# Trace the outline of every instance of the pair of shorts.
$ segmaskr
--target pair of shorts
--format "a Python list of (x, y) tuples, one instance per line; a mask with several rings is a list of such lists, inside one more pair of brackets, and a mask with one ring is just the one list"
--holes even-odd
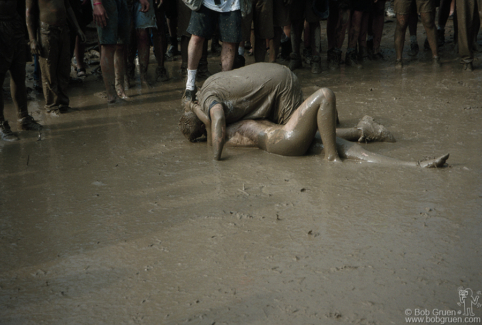
[(273, 0), (273, 25), (276, 27), (284, 27), (288, 25), (290, 25), (290, 7), (289, 5), (285, 5), (284, 0)]
[(129, 11), (127, 1), (123, 0), (103, 0), (102, 4), (105, 9), (108, 16), (106, 27), (101, 27), (97, 26), (97, 30), (100, 44), (105, 45), (126, 44), (129, 38), (129, 29), (131, 20)]
[(153, 0), (149, 0), (149, 10), (145, 13), (140, 11), (142, 4), (138, 1), (134, 2), (133, 9), (133, 14), (132, 18), (133, 20), (134, 28), (138, 29), (157, 28), (156, 20), (155, 9), (153, 2)]
[(312, 7), (313, 5), (313, 0), (298, 0), (292, 2), (290, 9), (290, 20), (293, 21), (305, 20), (309, 23), (319, 22), (321, 19), (314, 12)]
[(412, 3), (416, 2), (417, 10), (418, 13), (424, 13), (431, 12), (435, 10), (435, 1), (433, 0), (395, 0), (394, 3), (394, 9), (395, 13), (403, 15), (408, 15), (411, 11), (411, 7)]
[(215, 31), (218, 24), (219, 24), (220, 39), (222, 42), (233, 43), (240, 43), (242, 40), (242, 32), (241, 23), (242, 21), (241, 10), (237, 10), (229, 12), (219, 12), (208, 9), (204, 5), (197, 11), (192, 11), (187, 33), (208, 39), (211, 38)]
[(177, 8), (178, 16), (177, 23), (178, 35), (181, 36), (185, 36), (189, 37), (192, 35), (186, 32), (189, 25), (191, 14), (191, 9), (185, 5), (185, 3), (181, 0), (176, 0), (177, 2)]

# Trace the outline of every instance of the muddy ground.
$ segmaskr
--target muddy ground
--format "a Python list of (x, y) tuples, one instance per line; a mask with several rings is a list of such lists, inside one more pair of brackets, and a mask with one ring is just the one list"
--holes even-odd
[[(185, 82), (179, 77), (179, 60), (166, 64), (172, 79), (147, 90), (137, 85), (129, 91), (129, 103), (112, 107), (94, 95), (104, 87), (94, 74), (87, 76), (83, 84), (70, 87), (71, 105), (79, 110), (55, 118), (44, 114), (42, 95), (34, 93), (28, 109), (46, 127), (39, 142), (33, 132), (20, 132), (21, 142), (0, 144), (0, 324), (405, 324), (406, 309), (460, 310), (458, 287), (482, 290), (481, 252), (482, 242), (482, 75), (481, 52), (477, 56), (475, 72), (463, 72), (453, 51), (453, 43), (446, 44), (441, 53), (443, 68), (433, 72), (429, 52), (422, 50), (416, 59), (409, 61), (401, 72), (393, 69), (393, 22), (388, 22), (382, 44), (385, 62), (366, 62), (363, 69), (348, 68), (312, 75), (308, 67), (296, 72), (307, 96), (320, 87), (329, 87), (335, 92), (342, 126), (352, 127), (367, 113), (392, 131), (398, 142), (363, 144), (367, 149), (395, 158), (413, 161), (450, 152), (447, 168), (427, 169), (373, 165), (349, 160), (337, 165), (323, 160), (323, 156), (281, 157), (256, 149), (226, 148), (223, 161), (215, 162), (205, 143), (190, 144), (178, 131), (179, 105)], [(11, 99), (4, 110), (9, 121), (16, 120)], [(210, 71), (220, 71), (219, 57), (210, 57)], [(425, 32), (419, 23), (419, 42), (422, 46)], [(482, 317), (482, 308), (474, 307), (475, 316)], [(323, 43), (323, 61), (326, 57), (326, 37)], [(149, 74), (154, 77), (154, 65)]]

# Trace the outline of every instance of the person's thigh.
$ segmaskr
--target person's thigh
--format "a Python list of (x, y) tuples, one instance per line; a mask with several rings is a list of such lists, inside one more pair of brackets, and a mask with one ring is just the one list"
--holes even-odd
[[(220, 13), (214, 11), (209, 9), (202, 5), (198, 11), (191, 11), (191, 16), (188, 28), (187, 29), (187, 33), (208, 39), (211, 37), (215, 30), (218, 19)], [(240, 28), (237, 29), (241, 32)]]
[(242, 39), (242, 33), (241, 28), (242, 18), (240, 9), (235, 11), (233, 11), (219, 14), (219, 21), (220, 39), (222, 42), (233, 43), (240, 43)]
[(410, 14), (410, 10), (412, 2), (416, 0), (395, 0), (394, 3), (394, 10), (396, 14), (405, 15), (406, 15)]
[(435, 0), (416, 0), (417, 8), (417, 12), (420, 13), (424, 13), (431, 12), (435, 10)]

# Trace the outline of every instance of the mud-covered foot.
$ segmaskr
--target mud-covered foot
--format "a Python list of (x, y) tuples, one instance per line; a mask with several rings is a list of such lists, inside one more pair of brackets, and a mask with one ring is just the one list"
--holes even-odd
[(464, 69), (464, 71), (468, 71), (470, 72), (474, 70), (473, 65), (473, 63), (471, 62), (467, 62), (469, 63), (464, 63), (463, 71)]
[(384, 142), (396, 142), (394, 137), (384, 126), (379, 124), (374, 121), (372, 117), (366, 115), (361, 119), (356, 128), (361, 131), (362, 134), (358, 140), (358, 142), (371, 142), (375, 141)]
[(401, 69), (403, 68), (403, 64), (401, 59), (399, 60), (397, 59), (395, 63), (395, 69)]
[(411, 42), (410, 49), (410, 50), (408, 54), (411, 56), (417, 56), (417, 55), (419, 52), (419, 47), (418, 43), (414, 43), (416, 42), (412, 43)]
[[(204, 80), (208, 78), (212, 75), (209, 71), (207, 62), (206, 62), (201, 64), (199, 64), (196, 76), (196, 80)], [(186, 71), (186, 76), (187, 74), (187, 69)]]
[(292, 53), (291, 52), (290, 57), (289, 69), (292, 71), (299, 68), (302, 68), (302, 61), (300, 55), (296, 53)]
[(440, 58), (439, 56), (434, 56), (432, 59), (432, 66), (435, 68), (439, 68), (441, 67)]
[(169, 80), (168, 72), (167, 71), (165, 67), (159, 67), (159, 65), (156, 69), (156, 81), (160, 81), (163, 82)]
[(29, 115), (19, 120), (18, 119), (17, 124), (19, 129), (22, 130), (32, 130), (39, 131), (44, 127), (37, 122)]
[(10, 127), (8, 121), (1, 121), (0, 124), (0, 139), (2, 139), (4, 141), (16, 141), (20, 139), (12, 132)]
[(125, 92), (124, 87), (123, 87), (119, 85), (117, 85), (116, 88), (116, 92), (118, 97), (122, 99), (128, 99), (128, 97)]
[(186, 89), (182, 97), (181, 102), (182, 107), (186, 107), (185, 106), (187, 102), (192, 102), (196, 100), (197, 87), (196, 86), (194, 90), (190, 90)]
[(446, 154), (442, 156), (437, 158), (420, 161), (417, 163), (420, 167), (425, 168), (440, 168), (444, 166), (449, 157), (449, 154)]
[(141, 83), (142, 87), (144, 87), (148, 89), (149, 89), (153, 88), (152, 84), (148, 81), (146, 77), (141, 77)]
[(360, 68), (361, 66), (358, 61), (357, 56), (357, 54), (355, 50), (351, 51), (346, 53), (345, 64), (347, 66), (357, 67)]
[(311, 62), (311, 73), (314, 74), (319, 74), (322, 72), (321, 65), (321, 60), (320, 56), (316, 56), (316, 55), (312, 57)]

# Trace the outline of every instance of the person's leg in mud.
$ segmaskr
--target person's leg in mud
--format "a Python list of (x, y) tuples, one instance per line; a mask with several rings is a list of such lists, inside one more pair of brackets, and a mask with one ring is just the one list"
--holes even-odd
[(396, 27), (394, 35), (394, 44), (396, 55), (396, 59), (395, 68), (403, 68), (402, 56), (405, 40), (405, 36), (406, 30), (408, 26), (410, 13), (411, 2), (404, 0), (394, 0), (394, 7), (396, 14)]
[(334, 52), (338, 59), (341, 65), (342, 47), (345, 40), (345, 35), (350, 23), (350, 19), (351, 13), (348, 5), (339, 8), (337, 25), (335, 29), (335, 47)]
[[(4, 113), (4, 101), (3, 90), (1, 90), (0, 93), (0, 140), (7, 141), (18, 141), (19, 139), (17, 135), (12, 132), (9, 123), (5, 120)], [(6, 76), (7, 68), (3, 69), (2, 64), (4, 62), (0, 62), (0, 81), (3, 86), (3, 84)]]
[(206, 79), (211, 76), (211, 74), (208, 69), (208, 41), (205, 41), (203, 45), (201, 58), (200, 58), (199, 62), (196, 76), (196, 80), (202, 80)]
[(253, 18), (255, 38), (254, 51), (255, 62), (264, 62), (266, 57), (266, 39), (273, 39), (274, 35), (273, 10), (273, 0), (255, 0), (253, 4)]
[(339, 3), (335, 0), (329, 0), (329, 11), (330, 13), (328, 18), (326, 27), (327, 31), (327, 41), (328, 45), (327, 52), (327, 59), (328, 67), (333, 70), (339, 66), (341, 59), (341, 52), (336, 47), (336, 29), (338, 24), (339, 16)]
[(301, 40), (301, 36), (303, 32), (304, 23), (304, 19), (297, 19), (295, 20), (291, 20), (291, 32), (292, 52), (290, 55), (290, 61), (289, 66), (290, 70), (294, 70), (302, 67), (302, 62), (300, 48)]
[(419, 52), (419, 47), (417, 39), (417, 33), (418, 17), (417, 8), (415, 2), (413, 2), (411, 6), (409, 17), (408, 26), (410, 37), (410, 48), (409, 55), (412, 56), (416, 56)]
[[(164, 22), (165, 18), (165, 11), (164, 5), (159, 6), (161, 7), (156, 7), (155, 11), (157, 24), (157, 28), (152, 28), (153, 39), (154, 47), (154, 52), (156, 59), (157, 63), (156, 74), (156, 81), (165, 81), (169, 79), (166, 69), (164, 65), (167, 47), (167, 41)], [(176, 51), (177, 49), (177, 35), (176, 37)], [(175, 34), (175, 27), (173, 31)], [(177, 26), (177, 18), (176, 21)]]
[(467, 0), (465, 1), (456, 1), (456, 10), (458, 26), (458, 42), (459, 54), (461, 61), (464, 65), (463, 69), (467, 71), (473, 71), (473, 62), (474, 58), (473, 41), (476, 36), (475, 33), (480, 25), (480, 19), (478, 9), (479, 11), (477, 0)]
[(106, 90), (107, 98), (108, 103), (114, 103), (117, 99), (117, 95), (115, 87), (115, 81), (114, 58), (114, 54), (116, 53), (116, 49), (117, 45), (107, 44), (103, 44), (105, 45), (101, 45), (102, 49), (101, 54), (100, 64), (101, 66), (103, 79)]
[(141, 83), (144, 87), (148, 88), (152, 88), (151, 83), (147, 79), (147, 72), (149, 63), (150, 43), (149, 33), (149, 29), (145, 28), (136, 28), (137, 47), (139, 62), (140, 77)]
[[(316, 92), (303, 102), (296, 110), (285, 125), (280, 125), (272, 124), (266, 128), (266, 123), (260, 125), (254, 130), (263, 132), (258, 133), (249, 128), (256, 126), (257, 121), (243, 121), (229, 125), (226, 131), (228, 141), (226, 145), (240, 143), (236, 141), (236, 133), (250, 139), (258, 147), (271, 153), (288, 156), (297, 156), (305, 154), (309, 148), (317, 130), (319, 131), (325, 148), (325, 157), (328, 161), (341, 162), (336, 147), (336, 98), (333, 92), (327, 88), (322, 88)], [(252, 126), (239, 128), (244, 122)]]
[(382, 0), (378, 0), (374, 5), (372, 13), (372, 21), (370, 25), (371, 27), (373, 37), (372, 50), (372, 58), (376, 60), (380, 60), (384, 58), (380, 51), (380, 46), (383, 33), (384, 24), (385, 20), (385, 5), (386, 1)]
[(437, 24), (438, 24), (437, 29), (438, 47), (443, 46), (445, 43), (445, 26), (450, 14), (450, 9), (452, 0), (440, 0), (440, 4), (439, 9)]
[(368, 24), (369, 20), (370, 12), (365, 12), (364, 10), (361, 22), (361, 26), (359, 35), (358, 40), (358, 61), (360, 65), (361, 65), (364, 60), (368, 57), (367, 46), (367, 40)]
[(420, 13), (422, 23), (425, 29), (427, 37), (428, 42), (430, 46), (432, 53), (432, 62), (435, 68), (440, 66), (440, 59), (438, 55), (437, 34), (435, 23), (435, 10), (434, 1), (432, 0), (427, 1), (417, 0), (417, 8)]
[(357, 56), (357, 44), (359, 39), (362, 26), (362, 22), (364, 14), (362, 11), (353, 10), (351, 13), (351, 17), (349, 26), (348, 45), (346, 54), (345, 63), (348, 66), (360, 67)]
[(283, 29), (280, 27), (275, 27), (274, 30), (274, 38), (269, 40), (269, 46), (270, 50), (269, 54), (269, 58), (268, 62), (272, 63), (276, 63), (276, 59), (277, 59), (281, 42), (281, 37), (283, 33)]
[(114, 59), (115, 81), (115, 88), (117, 96), (122, 99), (127, 99), (128, 97), (125, 92), (125, 79), (126, 75), (125, 68), (125, 54), (126, 52), (124, 44), (117, 44), (115, 48)]

